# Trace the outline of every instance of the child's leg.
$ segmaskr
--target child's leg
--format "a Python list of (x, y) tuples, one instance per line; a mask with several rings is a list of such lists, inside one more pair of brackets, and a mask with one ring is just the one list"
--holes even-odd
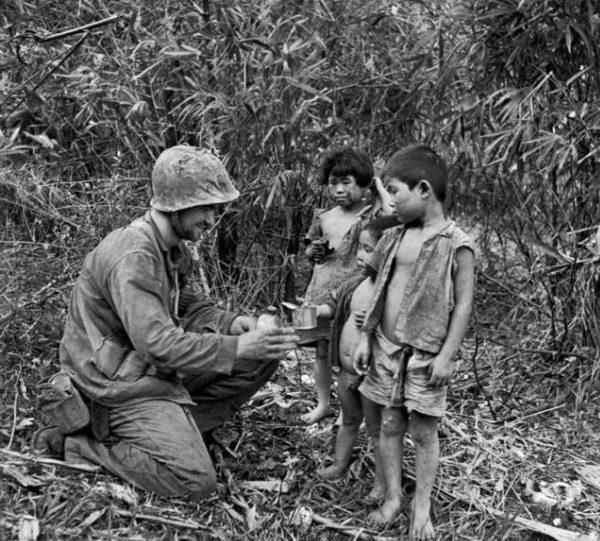
[(415, 445), (416, 477), (416, 490), (412, 506), (412, 512), (409, 539), (417, 541), (434, 539), (435, 534), (430, 515), (431, 495), (435, 477), (438, 468), (439, 460), (438, 418), (412, 411), (410, 422), (410, 432)]
[(407, 414), (404, 408), (385, 407), (382, 411), (380, 437), (380, 448), (382, 467), (386, 483), (385, 499), (381, 507), (369, 515), (369, 520), (377, 524), (387, 524), (394, 520), (401, 508), (402, 494), (401, 481), (402, 477), (403, 440), (407, 425)]
[(326, 479), (332, 479), (339, 478), (346, 470), (350, 462), (353, 448), (357, 438), (362, 418), (362, 408), (360, 399), (360, 395), (357, 390), (349, 389), (343, 377), (338, 380), (338, 396), (340, 400), (342, 409), (342, 423), (338, 430), (336, 438), (335, 455), (334, 463), (330, 466), (319, 470), (317, 474)]
[(367, 496), (367, 500), (371, 502), (377, 502), (383, 498), (385, 494), (386, 485), (381, 462), (381, 455), (379, 445), (381, 422), (381, 413), (382, 407), (374, 402), (361, 395), (362, 401), (362, 406), (365, 418), (367, 430), (373, 448), (375, 467), (375, 473), (374, 486)]
[(331, 370), (329, 365), (328, 352), (328, 344), (327, 340), (318, 340), (316, 350), (316, 356), (314, 368), (314, 374), (317, 397), (317, 405), (315, 409), (301, 416), (301, 420), (307, 424), (315, 423), (330, 413), (329, 404), (330, 404)]

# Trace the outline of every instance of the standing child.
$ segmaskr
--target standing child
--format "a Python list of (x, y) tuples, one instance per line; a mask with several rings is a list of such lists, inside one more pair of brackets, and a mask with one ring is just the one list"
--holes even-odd
[[(358, 390), (362, 377), (354, 371), (352, 357), (360, 336), (359, 329), (362, 325), (366, 309), (374, 291), (374, 275), (365, 276), (364, 272), (368, 265), (376, 245), (385, 228), (399, 224), (395, 216), (382, 216), (365, 224), (360, 232), (356, 259), (357, 265), (362, 272), (359, 276), (347, 282), (332, 293), (329, 301), (325, 304), (317, 306), (317, 316), (325, 318), (333, 318), (331, 329), (329, 357), (332, 365), (338, 372), (338, 395), (342, 410), (342, 423), (336, 436), (335, 456), (333, 464), (318, 471), (321, 478), (334, 479), (343, 475), (349, 465), (353, 448), (363, 416), (362, 398)], [(383, 486), (379, 456), (378, 432), (371, 435), (374, 449), (376, 470), (375, 485), (369, 496), (372, 500), (383, 494)]]
[(372, 411), (364, 415), (379, 427), (381, 460), (386, 488), (383, 504), (369, 516), (370, 521), (381, 524), (393, 522), (401, 507), (401, 475), (403, 438), (407, 428), (411, 433), (416, 453), (416, 490), (412, 504), (409, 540), (432, 540), (435, 535), (430, 516), (430, 499), (439, 460), (438, 420), (445, 413), (447, 386), (454, 369), (454, 357), (467, 330), (474, 295), (474, 251), (471, 239), (444, 215), (443, 204), (446, 196), (447, 170), (444, 162), (430, 147), (412, 146), (395, 153), (384, 168), (383, 181), (392, 198), (392, 208), (403, 225), (385, 232), (373, 255), (372, 264), (377, 276), (374, 293), (366, 315), (359, 343), (354, 354), (354, 368), (366, 377), (358, 390), (370, 401)]
[[(335, 203), (334, 207), (325, 211), (317, 209), (314, 214), (312, 223), (305, 239), (307, 245), (306, 254), (314, 264), (312, 277), (305, 294), (305, 302), (309, 304), (321, 304), (327, 300), (330, 292), (352, 277), (360, 274), (355, 259), (361, 222), (370, 219), (375, 211), (375, 206), (367, 205), (365, 196), (373, 180), (373, 167), (368, 156), (357, 150), (346, 147), (327, 154), (321, 165), (318, 180), (321, 185), (327, 185), (330, 196)], [(314, 372), (318, 403), (315, 409), (302, 416), (303, 421), (310, 424), (318, 421), (329, 413), (331, 377), (328, 356), (329, 323), (321, 319), (316, 333), (311, 336), (310, 342), (301, 345), (316, 345), (316, 356)]]

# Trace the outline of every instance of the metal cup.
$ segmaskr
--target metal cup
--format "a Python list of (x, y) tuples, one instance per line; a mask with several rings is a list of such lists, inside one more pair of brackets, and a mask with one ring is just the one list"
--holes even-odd
[(292, 323), (294, 328), (300, 330), (313, 329), (317, 327), (317, 311), (315, 305), (304, 305), (295, 309), (292, 313)]

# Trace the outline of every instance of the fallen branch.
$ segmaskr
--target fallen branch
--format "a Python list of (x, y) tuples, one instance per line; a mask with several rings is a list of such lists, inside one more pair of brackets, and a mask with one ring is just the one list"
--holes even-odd
[[(538, 521), (517, 516), (509, 520), (529, 530), (549, 536), (559, 541), (598, 541), (599, 539), (596, 533), (591, 533), (590, 535), (578, 533), (548, 525)], [(505, 514), (503, 512), (490, 508), (485, 509), (491, 514), (499, 517), (506, 518)]]
[[(475, 507), (480, 510), (489, 514), (503, 519), (509, 523), (513, 523), (532, 531), (552, 537), (557, 541), (600, 541), (600, 537), (595, 532), (588, 535), (559, 528), (537, 521), (514, 515), (508, 516), (504, 512), (485, 505), (473, 499), (462, 494), (447, 491), (436, 484), (434, 487), (436, 495), (441, 493), (449, 501), (460, 501), (466, 505)], [(416, 479), (414, 472), (405, 467), (405, 475), (414, 480)]]
[(367, 540), (379, 539), (368, 533), (365, 533), (369, 531), (364, 528), (359, 528), (341, 524), (313, 512), (311, 516), (313, 521), (322, 525), (328, 528), (353, 537), (353, 539), (369, 539)]
[(19, 392), (19, 382), (21, 375), (22, 370), (22, 366), (20, 364), (19, 369), (17, 375), (15, 385), (15, 393), (13, 405), (13, 420), (9, 440), (6, 446), (6, 449), (9, 450), (12, 445), (16, 428), (17, 420), (17, 415), (18, 413), (17, 408)]
[(211, 531), (209, 528), (195, 521), (189, 520), (185, 521), (185, 520), (170, 519), (154, 515), (142, 514), (128, 511), (118, 508), (113, 508), (113, 512), (118, 516), (127, 517), (135, 519), (151, 521), (182, 528), (195, 529), (201, 529), (207, 531)]
[(6, 449), (0, 449), (0, 453), (27, 461), (49, 465), (53, 465), (84, 472), (91, 473), (97, 472), (101, 470), (100, 466), (84, 464), (72, 464), (59, 460), (50, 458), (27, 455)]

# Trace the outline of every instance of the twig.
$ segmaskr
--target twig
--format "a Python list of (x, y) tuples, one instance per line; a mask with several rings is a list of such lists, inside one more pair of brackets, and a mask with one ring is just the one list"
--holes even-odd
[(12, 445), (16, 429), (17, 419), (17, 409), (19, 390), (18, 386), (23, 366), (19, 365), (19, 369), (17, 375), (15, 385), (15, 394), (13, 404), (13, 420), (9, 440), (5, 448), (8, 451)]
[(173, 526), (182, 528), (197, 529), (201, 529), (207, 531), (211, 531), (211, 529), (195, 521), (188, 520), (188, 521), (164, 518), (159, 516), (143, 514), (128, 511), (118, 508), (113, 508), (114, 513), (119, 516), (151, 521)]
[(54, 465), (88, 473), (95, 473), (101, 470), (100, 466), (81, 464), (71, 464), (60, 460), (43, 457), (38, 457), (24, 454), (6, 449), (0, 449), (0, 453), (36, 463), (51, 465)]
[[(448, 491), (442, 488), (437, 483), (433, 486), (437, 494), (441, 494), (446, 497), (449, 501), (454, 501), (458, 500), (464, 504), (475, 507), (479, 510), (503, 519), (509, 523), (514, 523), (529, 530), (544, 534), (552, 537), (558, 541), (598, 541), (594, 537), (551, 526), (538, 521), (532, 520), (520, 516), (510, 515), (508, 518), (504, 512), (488, 506), (473, 498), (460, 493)], [(405, 466), (404, 471), (408, 478), (415, 479), (415, 473)]]
[(471, 358), (473, 369), (474, 374), (477, 385), (480, 391), (483, 395), (486, 401), (491, 414), (496, 421), (497, 419), (497, 415), (489, 397), (482, 384), (479, 375), (476, 360), (478, 352), (479, 346), (479, 335), (476, 331), (475, 336), (475, 346), (473, 354)]
[(73, 35), (74, 34), (93, 29), (116, 21), (121, 18), (127, 16), (123, 14), (115, 14), (101, 20), (92, 22), (84, 25), (44, 37), (40, 37), (34, 34), (34, 39), (39, 42), (47, 42), (52, 41)]
[(330, 529), (333, 529), (349, 536), (351, 536), (355, 539), (366, 539), (370, 540), (379, 539), (363, 532), (369, 531), (364, 528), (359, 528), (340, 524), (332, 520), (317, 514), (313, 512), (311, 515), (313, 521), (318, 523)]
[(0, 197), (0, 202), (18, 206), (31, 212), (40, 214), (49, 218), (56, 219), (68, 224), (77, 229), (79, 226), (77, 223), (57, 213), (53, 213), (45, 210), (42, 208), (27, 204), (21, 201), (13, 201), (6, 198)]
[[(504, 347), (513, 351), (550, 356), (557, 356), (560, 352), (557, 350), (553, 350), (538, 348), (525, 348), (509, 344), (509, 343), (498, 340), (488, 336), (486, 339), (490, 342)], [(567, 352), (561, 352), (561, 358), (570, 357), (576, 357), (590, 362), (590, 357), (574, 351)]]
[(13, 106), (9, 114), (12, 114), (25, 100), (27, 96), (32, 93), (44, 83), (48, 78), (51, 75), (60, 67), (61, 67), (68, 58), (80, 47), (90, 34), (87, 32), (53, 65), (43, 77), (28, 91), (26, 91), (25, 95)]
[(515, 292), (514, 288), (509, 287), (498, 280), (488, 275), (483, 272), (478, 273), (487, 280), (495, 284), (503, 289), (509, 293), (515, 296), (539, 312), (545, 315), (550, 319), (553, 315), (547, 311), (543, 309), (537, 304), (520, 293)]
[(501, 422), (517, 423), (521, 422), (526, 419), (527, 419), (562, 408), (566, 406), (566, 402), (562, 402), (564, 403), (547, 408), (540, 409), (520, 417), (516, 417), (504, 419)]

